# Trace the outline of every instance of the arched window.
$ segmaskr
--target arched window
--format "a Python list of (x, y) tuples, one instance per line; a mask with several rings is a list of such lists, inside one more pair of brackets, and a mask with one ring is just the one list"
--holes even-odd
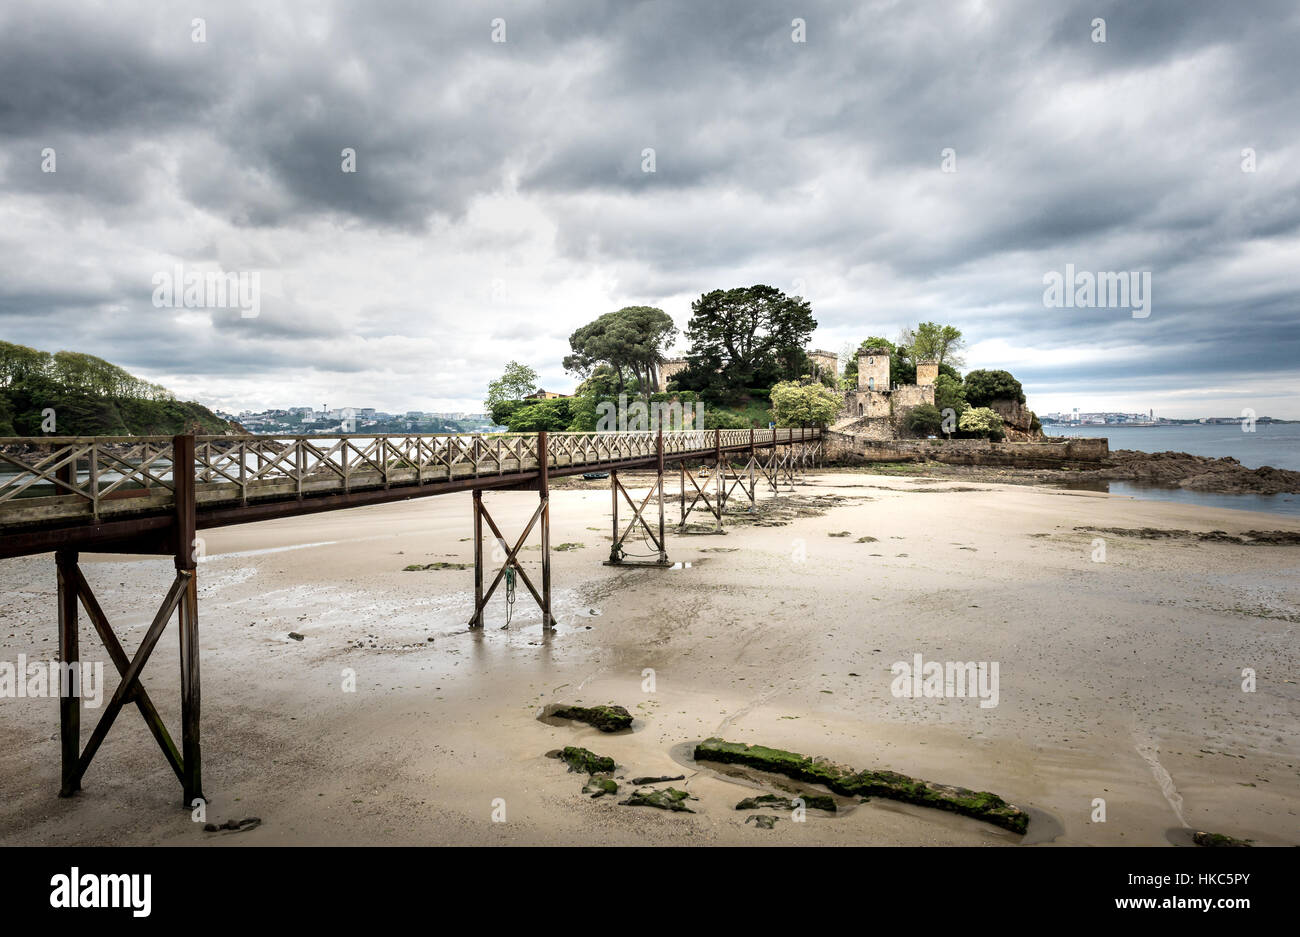
[(859, 401), (858, 408), (858, 414), (860, 417), (864, 415), (864, 405)]
[(868, 386), (869, 390), (875, 391), (875, 384), (874, 377), (869, 377)]
[(868, 365), (873, 365), (874, 363), (874, 357), (869, 357), (868, 360)]

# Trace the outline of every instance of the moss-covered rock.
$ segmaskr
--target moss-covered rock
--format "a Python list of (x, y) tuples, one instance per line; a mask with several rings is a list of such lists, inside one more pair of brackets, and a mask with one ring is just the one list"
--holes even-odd
[(1020, 834), (1027, 829), (1029, 818), (1026, 812), (990, 792), (975, 792), (963, 788), (923, 781), (890, 771), (857, 770), (797, 753), (755, 745), (728, 742), (719, 738), (710, 738), (696, 745), (694, 756), (697, 760), (738, 764), (783, 775), (796, 780), (823, 785), (836, 793), (851, 797), (879, 796), (977, 818)]
[(585, 794), (590, 794), (593, 799), (598, 798), (607, 794), (615, 794), (618, 790), (618, 786), (617, 782), (610, 778), (598, 776), (593, 776), (588, 779), (581, 792)]
[(564, 761), (569, 767), (571, 771), (593, 774), (609, 773), (614, 771), (616, 767), (615, 761), (611, 757), (597, 755), (589, 750), (581, 747), (568, 746), (550, 755)]
[(628, 799), (621, 801), (619, 805), (638, 806), (647, 806), (679, 812), (695, 812), (686, 805), (685, 801), (695, 798), (687, 792), (670, 787), (669, 788), (634, 791)]
[(633, 717), (626, 708), (616, 705), (604, 705), (589, 707), (564, 704), (554, 704), (544, 709), (543, 716), (574, 720), (586, 723), (603, 732), (615, 732), (630, 728)]
[(637, 777), (632, 780), (633, 786), (640, 786), (668, 782), (684, 780), (684, 775), (671, 776)]
[[(770, 808), (780, 810), (793, 810), (797, 805), (795, 799), (780, 795), (767, 794), (745, 799), (736, 805), (735, 810), (749, 810), (765, 808)], [(836, 812), (837, 806), (833, 798), (827, 795), (810, 794), (804, 793), (796, 796), (803, 800), (806, 808), (818, 809), (830, 812)]]
[(1197, 846), (1210, 847), (1251, 847), (1250, 841), (1237, 839), (1223, 834), (1203, 832), (1194, 833), (1193, 841)]

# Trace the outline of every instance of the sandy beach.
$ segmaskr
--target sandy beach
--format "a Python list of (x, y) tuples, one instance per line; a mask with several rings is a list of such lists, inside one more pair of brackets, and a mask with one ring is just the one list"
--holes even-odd
[[(551, 544), (581, 544), (552, 556), (559, 632), (544, 636), (538, 611), (522, 587), (510, 629), (499, 592), (485, 630), (469, 632), (473, 569), (403, 570), (408, 564), (472, 563), (470, 495), (462, 494), (209, 531), (199, 577), (207, 822), (258, 816), (262, 825), (243, 833), (206, 833), (180, 805), (180, 789), (133, 707), (123, 712), (75, 798), (60, 800), (56, 699), (0, 699), (0, 844), (1020, 844), (1023, 838), (977, 820), (879, 799), (760, 830), (734, 804), (769, 787), (690, 759), (691, 743), (716, 735), (996, 793), (1034, 814), (1025, 843), (1169, 845), (1203, 829), (1267, 844), (1300, 845), (1300, 546), (1144, 538), (1075, 528), (1300, 531), (1300, 519), (1048, 488), (838, 472), (808, 474), (790, 504), (832, 494), (842, 500), (778, 524), (729, 526), (725, 535), (669, 535), (670, 569), (610, 569), (608, 483), (553, 491)], [(53, 559), (43, 556), (0, 562), (0, 660), (51, 659), (57, 654)], [(167, 559), (85, 556), (86, 574), (131, 654), (172, 574)], [(575, 744), (616, 759), (619, 777), (684, 774), (693, 814), (626, 806), (580, 793), (584, 779), (545, 753)], [(898, 698), (891, 691), (891, 663), (924, 660), (999, 662), (998, 705), (969, 698)], [(632, 732), (606, 735), (582, 724), (540, 722), (538, 712), (552, 702), (620, 703), (636, 716)], [(176, 629), (169, 627), (142, 680), (170, 726), (179, 714)], [(490, 491), (484, 498), (508, 536), (518, 533), (535, 506), (536, 494)], [(109, 694), (117, 677), (83, 617), (83, 658), (104, 660)], [(1255, 669), (1257, 691), (1242, 692), (1243, 668)], [(83, 713), (84, 740), (102, 709)]]

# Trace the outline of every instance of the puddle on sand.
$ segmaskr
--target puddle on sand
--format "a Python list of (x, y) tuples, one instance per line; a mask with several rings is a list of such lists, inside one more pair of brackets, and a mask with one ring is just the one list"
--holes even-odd
[(1020, 845), (1032, 845), (1054, 841), (1065, 832), (1064, 824), (1058, 817), (1039, 808), (1028, 806), (1020, 806), (1029, 815), (1030, 821), (1026, 832), (1020, 841)]

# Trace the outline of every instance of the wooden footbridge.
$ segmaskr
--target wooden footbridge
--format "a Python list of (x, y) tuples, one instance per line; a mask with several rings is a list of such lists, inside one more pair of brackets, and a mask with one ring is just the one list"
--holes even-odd
[[(669, 566), (665, 535), (665, 476), (675, 462), (680, 477), (678, 522), (683, 528), (692, 512), (705, 511), (721, 529), (727, 504), (742, 495), (753, 505), (762, 486), (778, 489), (823, 456), (823, 439), (818, 429), (659, 431), (655, 432), (462, 435), (78, 437), (0, 438), (0, 559), (53, 552), (56, 566), (60, 664), (80, 664), (78, 605), (85, 610), (121, 680), (84, 747), (81, 741), (79, 696), (65, 692), (60, 698), (62, 796), (72, 796), (116, 718), (126, 705), (135, 704), (181, 783), (186, 808), (202, 798), (197, 573), (205, 529), (471, 490), (475, 569), (473, 628), (483, 627), (485, 608), (504, 578), (519, 578), (541, 609), (544, 629), (552, 630), (549, 478), (608, 472), (612, 497), (611, 564)], [(172, 558), (176, 575), (133, 657), (127, 655), (80, 568), (79, 553), (148, 554)], [(181, 745), (177, 747), (140, 681), (141, 672), (173, 614), (180, 622)], [(511, 547), (483, 503), (484, 491), (537, 490), (540, 500), (530, 520)], [(517, 557), (534, 528), (541, 528), (541, 589), (531, 581)], [(485, 590), (484, 522), (507, 555)], [(654, 471), (650, 492), (637, 504), (619, 479), (620, 471)], [(634, 532), (643, 532), (658, 553), (649, 563), (624, 560), (624, 545)], [(626, 527), (619, 522), (620, 497), (631, 511)], [(703, 483), (687, 466), (710, 466)], [(646, 517), (652, 498), (658, 505), (657, 524)]]

